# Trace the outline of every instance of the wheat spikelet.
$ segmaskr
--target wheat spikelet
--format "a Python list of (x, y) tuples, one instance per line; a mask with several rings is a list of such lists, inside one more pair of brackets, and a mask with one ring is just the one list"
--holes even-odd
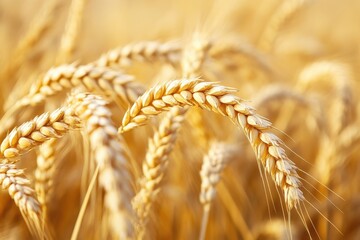
[(259, 47), (265, 51), (268, 52), (272, 50), (275, 41), (278, 36), (279, 32), (284, 24), (292, 18), (309, 0), (285, 0), (280, 6), (274, 13), (271, 17), (267, 24), (265, 29), (260, 38)]
[(203, 82), (196, 79), (185, 79), (181, 80), (175, 80), (152, 88), (139, 98), (129, 110), (125, 114), (122, 121), (122, 125), (119, 130), (121, 132), (127, 131), (144, 123), (150, 116), (154, 116), (175, 106), (195, 106), (229, 117), (233, 123), (242, 128), (244, 132), (251, 144), (258, 159), (262, 163), (266, 170), (272, 177), (275, 182), (284, 192), (288, 210), (298, 206), (303, 199), (303, 194), (300, 189), (301, 185), (295, 164), (286, 157), (285, 150), (281, 147), (282, 142), (277, 136), (269, 132), (271, 128), (271, 123), (257, 114), (253, 108), (247, 105), (240, 99), (232, 94), (236, 89), (226, 87), (210, 82)]
[(177, 133), (184, 119), (185, 109), (181, 108), (173, 108), (162, 120), (158, 129), (155, 133), (152, 139), (149, 140), (148, 149), (145, 160), (142, 167), (144, 176), (141, 184), (141, 188), (133, 200), (133, 205), (139, 217), (140, 225), (145, 224), (153, 202), (157, 194), (160, 190), (160, 183), (168, 164), (168, 158), (175, 144)]
[(115, 127), (111, 119), (111, 112), (107, 107), (107, 102), (99, 97), (92, 95), (80, 93), (69, 97), (69, 104), (74, 110), (77, 115), (83, 120), (86, 127), (86, 131), (89, 136), (91, 145), (91, 150), (99, 168), (99, 184), (105, 190), (104, 203), (109, 215), (109, 222), (112, 233), (116, 239), (131, 239), (134, 234), (133, 223), (135, 220), (131, 204), (131, 199), (134, 195), (132, 187), (132, 179), (125, 153), (121, 144), (122, 139), (118, 135)]
[(66, 107), (62, 107), (50, 113), (45, 113), (34, 118), (34, 119), (24, 123), (12, 130), (1, 143), (0, 152), (0, 158), (6, 158), (1, 161), (6, 162), (6, 163), (16, 161), (16, 158), (20, 155), (47, 141), (52, 138), (59, 138), (63, 136), (71, 129), (75, 129), (80, 127), (80, 119), (76, 117), (72, 110)]
[(23, 176), (24, 171), (18, 169), (12, 164), (0, 164), (0, 184), (3, 190), (8, 190), (9, 194), (14, 200), (26, 222), (32, 234), (36, 237), (40, 239), (44, 234), (42, 230), (41, 213), (41, 209), (37, 200), (34, 193), (33, 189), (29, 187), (30, 181)]
[(59, 52), (59, 54), (56, 61), (58, 63), (64, 63), (69, 61), (75, 49), (75, 45), (77, 41), (76, 41), (79, 34), (79, 31), (81, 23), (83, 16), (83, 14), (86, 3), (87, 0), (72, 0), (71, 4), (68, 18), (66, 23), (65, 30), (62, 37)]
[(133, 60), (152, 62), (158, 60), (162, 60), (174, 64), (179, 61), (179, 55), (181, 51), (181, 45), (178, 43), (180, 42), (172, 41), (164, 43), (160, 43), (155, 41), (145, 41), (132, 44), (129, 44), (123, 47), (116, 49), (110, 51), (100, 57), (97, 61), (92, 64), (105, 67), (120, 65), (120, 66), (129, 65)]

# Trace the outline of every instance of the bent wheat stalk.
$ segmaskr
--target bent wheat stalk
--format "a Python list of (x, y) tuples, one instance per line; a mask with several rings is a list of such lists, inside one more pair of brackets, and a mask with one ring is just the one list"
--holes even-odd
[(177, 106), (194, 106), (218, 113), (229, 118), (233, 123), (242, 128), (253, 148), (257, 158), (261, 162), (265, 169), (272, 177), (276, 184), (283, 190), (287, 207), (290, 211), (294, 206), (296, 209), (304, 198), (300, 189), (301, 185), (295, 164), (286, 156), (282, 141), (277, 136), (270, 132), (271, 128), (271, 123), (256, 113), (255, 110), (239, 98), (232, 94), (238, 90), (233, 88), (225, 87), (212, 82), (204, 82), (197, 79), (184, 79), (182, 80), (176, 80), (153, 87), (140, 97), (125, 114), (122, 121), (122, 125), (119, 129), (119, 132), (125, 132), (145, 123), (148, 118), (168, 110), (172, 107)]

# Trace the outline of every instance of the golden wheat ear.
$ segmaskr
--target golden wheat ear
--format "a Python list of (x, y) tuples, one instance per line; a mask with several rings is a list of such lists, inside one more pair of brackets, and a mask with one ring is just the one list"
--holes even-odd
[(73, 93), (68, 100), (69, 105), (84, 123), (86, 133), (90, 140), (91, 152), (99, 169), (99, 185), (105, 190), (104, 201), (104, 205), (109, 217), (108, 221), (110, 225), (110, 235), (117, 239), (133, 239), (135, 235), (135, 231), (133, 225), (136, 221), (135, 213), (132, 208), (131, 201), (134, 195), (132, 175), (130, 169), (130, 164), (126, 158), (126, 154), (121, 142), (123, 142), (120, 135), (117, 134), (117, 130), (111, 118), (112, 114), (110, 110), (107, 106), (109, 103), (98, 96), (85, 93)]
[(201, 181), (200, 201), (203, 206), (203, 210), (202, 225), (199, 239), (201, 240), (205, 239), (207, 226), (208, 221), (210, 212), (211, 204), (216, 195), (216, 186), (221, 179), (221, 175), (224, 169), (228, 163), (231, 157), (236, 151), (236, 147), (222, 142), (213, 142), (210, 147), (208, 153), (204, 156), (200, 173)]
[(277, 136), (270, 132), (272, 126), (270, 122), (256, 113), (255, 109), (247, 105), (238, 97), (233, 94), (236, 89), (225, 87), (212, 82), (199, 81), (198, 79), (185, 79), (181, 80), (176, 80), (163, 84), (157, 85), (149, 90), (135, 102), (133, 106), (125, 113), (119, 132), (125, 132), (143, 124), (150, 117), (158, 114), (175, 106), (193, 106), (208, 110), (222, 115), (227, 117), (236, 125), (242, 129), (249, 141), (258, 159), (277, 185), (283, 190), (286, 204), (289, 210), (295, 207), (297, 208), (304, 198), (303, 193), (300, 189), (301, 185), (296, 166), (287, 156), (282, 146), (282, 142)]
[(133, 201), (133, 206), (137, 213), (139, 218), (140, 238), (142, 238), (144, 234), (144, 230), (152, 204), (154, 201), (160, 189), (162, 179), (166, 171), (169, 159), (169, 155), (174, 147), (179, 129), (181, 126), (185, 116), (186, 110), (182, 108), (172, 108), (161, 122), (159, 128), (154, 134), (153, 138), (149, 140), (148, 149), (145, 160), (142, 166), (144, 176), (141, 182), (141, 188), (134, 198)]
[(145, 42), (140, 42), (126, 45), (126, 46), (114, 49), (102, 55), (98, 60), (93, 63), (95, 65), (104, 67), (121, 66), (129, 65), (135, 61), (139, 61), (152, 62), (161, 60), (170, 63), (174, 65), (180, 61), (180, 57), (182, 46), (178, 41), (173, 41), (162, 43), (154, 41), (143, 41)]
[(3, 190), (7, 190), (12, 199), (13, 198), (21, 213), (32, 235), (38, 239), (42, 239), (48, 235), (45, 231), (46, 227), (43, 225), (42, 218), (41, 208), (39, 203), (35, 195), (35, 191), (30, 187), (30, 182), (24, 175), (24, 171), (16, 168), (16, 166), (12, 164), (0, 164), (0, 184)]

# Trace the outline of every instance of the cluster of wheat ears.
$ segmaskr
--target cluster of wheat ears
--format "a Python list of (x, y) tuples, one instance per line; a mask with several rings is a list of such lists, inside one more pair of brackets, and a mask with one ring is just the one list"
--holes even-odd
[[(355, 239), (360, 237), (359, 154), (355, 151), (360, 137), (357, 100), (360, 54), (360, 32), (355, 28), (357, 2), (349, 0), (348, 7), (334, 1), (287, 0), (281, 1), (212, 1), (115, 1), (57, 0), (39, 1), (39, 11), (32, 3), (0, 2), (0, 18), (7, 20), (0, 23), (1, 48), (5, 57), (1, 59), (0, 130), (0, 182), (3, 192), (0, 196), (0, 239), (314, 239)], [(340, 20), (333, 28), (331, 20), (331, 11), (337, 12)], [(14, 28), (21, 22), (26, 30), (17, 32)], [(118, 42), (126, 43), (109, 51)]]

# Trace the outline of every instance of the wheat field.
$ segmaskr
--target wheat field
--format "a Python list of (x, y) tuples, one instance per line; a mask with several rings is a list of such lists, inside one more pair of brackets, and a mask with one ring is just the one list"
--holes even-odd
[(310, 0), (201, 0), (197, 1), (183, 0), (104, 0), (53, 0), (11, 1), (1, 0), (0, 5), (0, 183), (0, 239), (243, 239), (247, 240), (360, 239), (360, 166), (357, 152), (360, 140), (360, 100), (360, 0)]

